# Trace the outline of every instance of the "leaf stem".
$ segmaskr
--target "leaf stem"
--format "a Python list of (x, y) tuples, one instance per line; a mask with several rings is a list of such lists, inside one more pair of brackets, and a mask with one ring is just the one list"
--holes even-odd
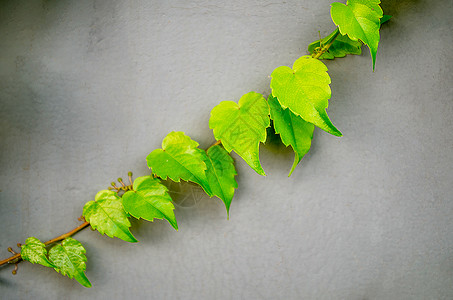
[[(340, 33), (339, 28), (338, 26), (335, 31), (332, 33), (330, 38), (326, 41), (325, 40), (326, 45), (321, 47), (321, 48), (317, 53), (312, 55), (313, 58), (319, 59), (319, 57), (323, 54), (328, 51), (328, 50)], [(320, 43), (322, 43), (322, 40), (320, 40)]]
[(221, 145), (221, 140), (217, 140), (217, 141), (207, 148), (205, 151), (207, 151), (212, 147), (219, 145)]
[(46, 246), (64, 239), (71, 236), (80, 231), (89, 225), (89, 223), (90, 222), (86, 221), (80, 225), (67, 233), (66, 233), (48, 241), (44, 243)]
[[(65, 239), (66, 238), (71, 236), (85, 228), (89, 225), (89, 221), (85, 221), (85, 222), (68, 232), (50, 240), (43, 243), (47, 246)], [(338, 36), (339, 32), (338, 26), (332, 37), (327, 41), (326, 40), (327, 45), (321, 48), (317, 54), (312, 57), (318, 58), (329, 49), (335, 39)], [(133, 184), (132, 179), (132, 174), (133, 173), (129, 172), (128, 177), (131, 185), (126, 186), (123, 182), (121, 178), (118, 179), (122, 186), (118, 188), (114, 182), (111, 183), (112, 187), (118, 192), (121, 190), (127, 191), (132, 189)], [(0, 266), (10, 263), (14, 261), (16, 265), (22, 261), (20, 253), (14, 253), (14, 255), (10, 257), (0, 261)], [(217, 140), (216, 142), (211, 145), (208, 149), (214, 146), (221, 144), (221, 140)]]
[[(66, 238), (71, 236), (85, 228), (89, 225), (89, 221), (86, 221), (80, 225), (72, 230), (55, 238), (48, 241), (44, 243), (46, 246), (57, 242), (65, 239)], [(6, 264), (10, 262), (18, 259), (19, 260), (15, 263), (19, 263), (21, 260), (21, 255), (22, 254), (18, 253), (6, 259), (0, 261), (0, 266)]]
[(15, 260), (16, 259), (20, 259), (21, 257), (20, 253), (18, 253), (14, 255), (9, 258), (5, 259), (1, 261), (0, 262), (0, 266), (10, 262), (11, 261)]

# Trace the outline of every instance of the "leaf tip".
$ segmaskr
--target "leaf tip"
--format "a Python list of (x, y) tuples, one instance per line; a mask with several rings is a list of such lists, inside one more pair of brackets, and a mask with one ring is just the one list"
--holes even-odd
[(229, 205), (227, 206), (225, 202), (227, 214), (227, 220), (229, 220), (229, 212), (230, 206)]
[(332, 127), (334, 128), (330, 128), (332, 129), (327, 132), (333, 135), (338, 137), (342, 137), (343, 135), (336, 127)]
[(258, 174), (262, 176), (266, 176), (265, 172), (261, 165), (259, 161), (257, 163), (255, 162), (251, 162), (248, 160), (246, 160), (244, 159), (249, 166)]
[(80, 273), (82, 274), (75, 275), (74, 278), (77, 281), (83, 286), (87, 288), (91, 288), (92, 286), (91, 282), (89, 280), (84, 273)]
[(393, 16), (389, 15), (382, 15), (384, 16), (380, 19), (380, 23), (381, 25), (389, 21)]
[(129, 242), (131, 243), (135, 243), (140, 242), (131, 234), (129, 238), (129, 239), (126, 240), (125, 238), (124, 240)]
[(175, 219), (173, 215), (173, 219), (171, 218), (166, 218), (167, 220), (173, 228), (177, 231), (179, 230), (178, 223), (177, 225), (176, 217)]
[(288, 175), (289, 178), (301, 160), (297, 151), (293, 152), (295, 153), (294, 161), (291, 169)]

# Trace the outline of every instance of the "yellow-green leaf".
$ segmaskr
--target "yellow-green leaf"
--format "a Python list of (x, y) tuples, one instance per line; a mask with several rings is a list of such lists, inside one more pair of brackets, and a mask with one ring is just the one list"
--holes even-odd
[(266, 101), (261, 94), (255, 92), (251, 92), (242, 96), (238, 103), (231, 101), (223, 101), (212, 110), (209, 122), (209, 127), (213, 129), (214, 135), (217, 140), (221, 140), (222, 144), (228, 153), (233, 150), (244, 159), (247, 164), (260, 175), (266, 175), (259, 161), (259, 146), (260, 142), (265, 142), (266, 138), (266, 128), (270, 126), (269, 111), (269, 107)]
[(21, 246), (21, 256), (23, 260), (28, 261), (34, 264), (40, 264), (47, 267), (56, 267), (47, 259), (47, 251), (44, 243), (43, 243), (38, 239), (34, 237), (30, 237), (26, 239), (25, 244)]
[(142, 218), (149, 221), (153, 221), (155, 218), (160, 219), (165, 219), (177, 230), (178, 228), (174, 213), (174, 205), (166, 187), (159, 182), (161, 181), (150, 176), (143, 176), (134, 180), (133, 187), (133, 191), (128, 191), (122, 196), (124, 209), (131, 215), (137, 218)]
[(131, 225), (128, 216), (123, 207), (122, 200), (115, 192), (107, 190), (103, 190), (98, 192), (95, 198), (95, 201), (90, 201), (86, 203), (83, 209), (83, 215), (90, 224), (93, 229), (97, 229), (101, 234), (105, 234), (110, 237), (116, 237), (129, 242), (138, 242), (129, 229)]
[(54, 269), (61, 274), (70, 278), (74, 278), (82, 285), (88, 288), (92, 286), (85, 274), (86, 266), (85, 261), (86, 263), (87, 259), (85, 255), (86, 251), (80, 242), (68, 236), (61, 244), (56, 245), (50, 249), (49, 254), (49, 258), (54, 265)]
[(288, 176), (290, 176), (299, 162), (300, 162), (303, 157), (309, 150), (311, 146), (311, 142), (313, 137), (314, 125), (308, 122), (304, 121), (301, 117), (294, 114), (288, 109), (283, 109), (277, 99), (271, 95), (270, 95), (268, 99), (271, 114), (271, 118), (273, 121), (275, 132), (280, 135), (282, 141), (285, 146), (291, 145), (295, 153), (294, 163)]
[(341, 132), (332, 124), (326, 112), (328, 105), (328, 100), (331, 96), (330, 85), (331, 81), (327, 72), (327, 68), (321, 61), (310, 56), (303, 56), (295, 61), (292, 69), (285, 66), (278, 67), (273, 71), (271, 81), (272, 95), (277, 98), (280, 104), (284, 108), (288, 108), (295, 114), (301, 117), (305, 120), (334, 135), (338, 136), (342, 136)]
[(234, 194), (234, 190), (239, 186), (234, 178), (237, 174), (233, 159), (223, 147), (219, 145), (213, 145), (207, 151), (206, 161), (207, 169), (206, 174), (213, 194), (221, 199), (224, 203), (227, 211), (227, 215), (229, 215), (229, 210)]
[(374, 71), (378, 45), (380, 37), (379, 35), (379, 31), (381, 23), (380, 20), (383, 16), (383, 12), (380, 6), (379, 7), (380, 0), (348, 0), (346, 5), (342, 3), (334, 2), (331, 6), (331, 16), (333, 21), (339, 28), (342, 35), (348, 35), (350, 39), (355, 40), (359, 39), (369, 47), (372, 58), (373, 69)]
[(191, 181), (199, 184), (205, 191), (208, 195), (212, 196), (208, 181), (206, 177), (205, 171), (207, 167), (204, 161), (205, 157), (205, 152), (197, 147), (200, 145), (182, 132), (175, 132), (173, 131), (166, 136), (162, 143), (162, 149), (157, 149), (150, 153), (147, 158), (147, 165), (151, 168), (153, 173), (163, 179), (169, 178), (178, 183), (180, 180)]

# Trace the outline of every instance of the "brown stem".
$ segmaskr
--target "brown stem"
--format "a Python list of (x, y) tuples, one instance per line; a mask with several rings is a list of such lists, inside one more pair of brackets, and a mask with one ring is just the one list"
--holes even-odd
[[(72, 230), (55, 238), (48, 241), (44, 243), (47, 247), (49, 245), (65, 239), (66, 238), (71, 236), (85, 228), (89, 225), (89, 221), (85, 221), (85, 222)], [(118, 179), (122, 185), (121, 189), (117, 187), (113, 181), (111, 185), (117, 190), (117, 192), (120, 190), (133, 190), (132, 187), (133, 183), (132, 182), (132, 175), (131, 171), (128, 175), (131, 182), (131, 186), (126, 186), (122, 181), (122, 179)], [(16, 264), (20, 262), (21, 260), (21, 255), (22, 254), (18, 253), (6, 259), (0, 261), (0, 266), (16, 260)], [(209, 147), (222, 144), (221, 143), (222, 142), (219, 140)], [(155, 173), (153, 177), (156, 177)]]
[(17, 254), (16, 254), (9, 258), (5, 259), (1, 261), (0, 262), (0, 266), (16, 259), (20, 259), (21, 257), (20, 253), (19, 253)]
[(89, 225), (89, 223), (90, 222), (86, 221), (74, 229), (60, 236), (50, 240), (44, 243), (46, 246), (64, 239), (73, 235), (83, 229)]
[[(55, 238), (48, 241), (44, 243), (46, 246), (64, 239), (71, 236), (85, 228), (89, 225), (89, 222), (85, 221), (85, 222), (72, 230)], [(21, 256), (20, 252), (8, 258), (1, 261), (0, 262), (0, 266), (15, 260), (17, 259), (20, 260), (16, 263), (20, 262)]]
[(217, 145), (220, 145), (221, 144), (221, 140), (219, 140), (217, 141), (206, 149), (207, 152), (208, 150), (208, 149)]

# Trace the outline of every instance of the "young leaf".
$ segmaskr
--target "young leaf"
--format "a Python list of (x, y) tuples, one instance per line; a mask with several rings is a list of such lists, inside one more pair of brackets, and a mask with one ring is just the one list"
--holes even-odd
[(205, 152), (197, 147), (200, 145), (182, 132), (175, 132), (173, 131), (166, 136), (162, 143), (162, 149), (156, 149), (147, 156), (147, 161), (148, 167), (152, 169), (152, 172), (163, 179), (169, 178), (178, 183), (180, 180), (191, 181), (199, 184), (210, 197), (212, 194), (205, 172), (206, 168), (205, 159)]
[(86, 251), (80, 242), (68, 236), (61, 244), (56, 245), (50, 249), (49, 254), (49, 258), (55, 266), (54, 269), (61, 274), (70, 278), (74, 278), (82, 285), (88, 288), (92, 286), (90, 282), (86, 276), (84, 272), (86, 269), (86, 263), (87, 259), (85, 255)]
[(217, 140), (221, 140), (222, 144), (228, 153), (233, 150), (246, 161), (247, 164), (260, 175), (266, 175), (261, 166), (259, 159), (259, 143), (266, 141), (266, 128), (270, 126), (269, 111), (269, 107), (266, 101), (261, 94), (254, 92), (250, 92), (241, 97), (238, 104), (232, 101), (223, 101), (212, 110), (209, 122), (209, 127), (213, 129), (214, 135)]
[(239, 186), (234, 178), (237, 174), (232, 157), (228, 153), (224, 148), (219, 145), (213, 145), (207, 151), (206, 161), (207, 169), (206, 174), (213, 194), (221, 199), (224, 203), (227, 211), (227, 215), (229, 215), (229, 208), (234, 195), (234, 189)]
[(83, 209), (83, 215), (90, 224), (93, 229), (97, 229), (101, 234), (105, 234), (110, 237), (117, 237), (125, 241), (132, 242), (138, 242), (129, 229), (131, 225), (128, 219), (128, 216), (123, 207), (121, 199), (115, 192), (107, 190), (103, 190), (98, 192), (95, 198), (95, 201), (90, 201), (86, 203)]
[(308, 122), (304, 121), (301, 117), (294, 114), (288, 109), (283, 109), (277, 99), (271, 95), (270, 95), (268, 99), (271, 117), (274, 123), (275, 132), (280, 134), (281, 139), (285, 146), (291, 145), (295, 153), (294, 162), (288, 177), (291, 175), (297, 165), (303, 157), (309, 150), (311, 146), (311, 141), (313, 137), (314, 125)]
[(56, 267), (48, 260), (47, 255), (47, 251), (45, 245), (38, 239), (34, 237), (30, 237), (26, 239), (26, 243), (21, 247), (21, 256), (23, 260), (28, 261), (34, 264), (36, 263), (44, 266), (54, 268), (52, 267)]
[(339, 28), (342, 35), (346, 34), (353, 40), (359, 39), (369, 47), (372, 58), (373, 70), (375, 69), (375, 64), (376, 56), (379, 40), (380, 18), (383, 18), (383, 12), (380, 6), (379, 7), (380, 0), (348, 0), (346, 5), (342, 3), (334, 2), (331, 6), (331, 16), (333, 21)]
[(155, 218), (160, 219), (165, 219), (177, 230), (178, 228), (174, 213), (174, 207), (170, 196), (166, 187), (159, 182), (161, 181), (150, 176), (143, 176), (134, 180), (133, 187), (133, 191), (128, 191), (122, 196), (124, 209), (131, 215), (137, 218), (142, 218), (149, 221), (153, 221)]
[[(361, 49), (362, 43), (359, 41), (355, 41), (351, 40), (348, 36), (339, 35), (333, 42), (329, 49), (318, 58), (321, 59), (331, 59), (344, 57), (349, 54), (357, 55), (361, 55)], [(326, 44), (327, 41), (332, 38), (332, 35), (335, 34), (335, 31), (325, 38), (316, 41), (312, 43), (308, 46), (308, 50), (311, 54), (315, 53), (316, 49)]]
[(329, 85), (331, 81), (327, 72), (327, 68), (321, 61), (310, 56), (302, 56), (293, 63), (293, 69), (285, 66), (278, 67), (273, 71), (271, 81), (272, 95), (277, 98), (283, 108), (288, 108), (295, 114), (302, 117), (303, 119), (336, 136), (342, 136), (341, 132), (332, 124), (326, 112), (328, 105), (328, 100), (331, 96), (331, 91)]

